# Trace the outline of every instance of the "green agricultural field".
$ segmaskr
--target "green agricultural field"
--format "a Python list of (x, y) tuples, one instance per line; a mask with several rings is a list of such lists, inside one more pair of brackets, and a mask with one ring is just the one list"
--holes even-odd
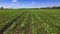
[(0, 9), (0, 34), (60, 34), (60, 9)]

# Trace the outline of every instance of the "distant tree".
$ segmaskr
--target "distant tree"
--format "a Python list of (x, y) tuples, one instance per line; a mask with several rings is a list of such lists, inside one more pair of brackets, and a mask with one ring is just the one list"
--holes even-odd
[(38, 9), (37, 7), (36, 9)]
[(43, 7), (40, 9), (60, 9), (60, 6), (54, 6), (52, 7)]
[(3, 7), (0, 8), (3, 9)]
[(52, 9), (60, 9), (60, 6), (56, 6), (58, 7), (52, 7)]

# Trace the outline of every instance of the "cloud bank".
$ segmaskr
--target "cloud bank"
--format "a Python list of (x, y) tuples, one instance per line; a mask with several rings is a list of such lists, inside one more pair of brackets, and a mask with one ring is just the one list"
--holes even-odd
[(17, 0), (12, 0), (12, 2), (17, 2)]

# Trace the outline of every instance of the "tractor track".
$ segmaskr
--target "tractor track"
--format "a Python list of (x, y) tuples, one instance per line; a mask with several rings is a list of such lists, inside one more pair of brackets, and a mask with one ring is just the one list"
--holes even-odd
[(26, 34), (32, 34), (32, 29), (31, 31), (32, 25), (31, 27), (32, 24), (31, 13), (29, 13), (30, 18), (29, 19), (28, 18), (29, 22), (26, 29)]
[[(36, 28), (36, 34), (43, 34), (47, 34), (47, 33), (44, 28), (43, 29), (41, 23), (42, 25), (42, 21), (38, 18), (38, 14), (33, 14), (35, 23), (37, 27), (36, 26), (37, 30)], [(41, 28), (40, 29), (40, 27), (41, 27)], [(40, 32), (41, 32), (42, 33), (40, 33)]]
[(20, 18), (25, 12), (22, 13), (22, 14), (10, 21), (5, 25), (4, 26), (0, 31), (0, 34), (4, 34), (2, 33), (7, 30), (13, 23), (14, 22)]
[(19, 23), (17, 27), (16, 29), (15, 27), (13, 34), (21, 34), (21, 24), (23, 24), (26, 14), (19, 20)]

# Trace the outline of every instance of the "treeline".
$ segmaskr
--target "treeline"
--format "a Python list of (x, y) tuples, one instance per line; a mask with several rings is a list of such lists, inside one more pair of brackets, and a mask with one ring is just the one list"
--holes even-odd
[[(52, 7), (48, 7), (36, 8), (17, 8), (20, 9), (60, 9), (60, 6), (54, 6)], [(14, 9), (12, 8), (4, 8), (7, 9)], [(4, 9), (2, 6), (0, 9)]]
[(39, 9), (60, 9), (60, 6), (55, 6), (51, 7), (45, 7)]

